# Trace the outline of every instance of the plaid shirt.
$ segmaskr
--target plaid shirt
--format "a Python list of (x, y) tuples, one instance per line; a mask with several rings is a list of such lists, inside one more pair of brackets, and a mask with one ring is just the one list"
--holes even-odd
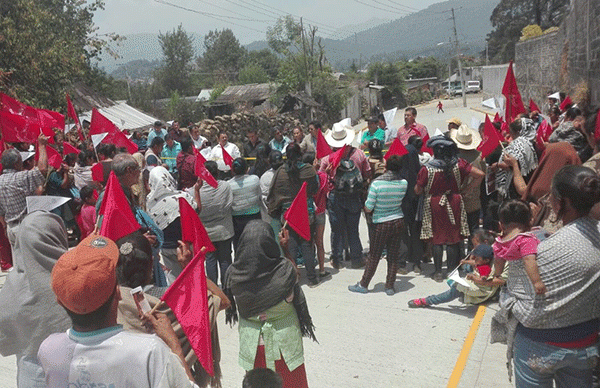
[(35, 194), (36, 189), (44, 184), (45, 178), (37, 167), (31, 170), (18, 171), (11, 169), (6, 169), (0, 176), (0, 216), (3, 216), (8, 224), (20, 222), (26, 213), (26, 197)]
[(400, 127), (397, 131), (397, 136), (401, 143), (406, 146), (410, 137), (416, 135), (417, 135), (423, 138), (427, 135), (427, 128), (423, 125), (418, 123), (414, 123), (409, 127), (407, 129), (406, 125)]

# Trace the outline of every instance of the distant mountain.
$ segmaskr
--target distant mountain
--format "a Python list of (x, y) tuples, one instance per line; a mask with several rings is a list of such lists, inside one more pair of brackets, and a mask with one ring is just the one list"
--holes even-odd
[[(469, 56), (477, 56), (485, 47), (485, 37), (492, 29), (490, 18), (493, 10), (501, 0), (448, 0), (431, 5), (427, 8), (404, 17), (389, 22), (379, 19), (372, 19), (365, 22), (339, 28), (333, 36), (347, 36), (343, 39), (322, 38), (327, 58), (336, 70), (346, 70), (353, 62), (364, 67), (370, 62), (376, 60), (386, 60), (407, 59), (419, 56), (434, 56), (447, 59), (449, 55), (455, 55), (454, 43), (448, 44), (450, 37), (454, 41), (453, 27), (450, 10), (454, 7), (459, 42), (463, 53)], [(145, 33), (126, 36), (120, 47), (114, 48), (122, 58), (116, 60), (105, 53), (98, 64), (109, 73), (113, 72), (121, 65), (136, 60), (158, 61), (163, 56), (157, 35)], [(203, 51), (203, 35), (190, 33), (194, 40), (195, 55), (200, 55)], [(269, 47), (266, 41), (256, 41), (245, 46), (251, 51)]]

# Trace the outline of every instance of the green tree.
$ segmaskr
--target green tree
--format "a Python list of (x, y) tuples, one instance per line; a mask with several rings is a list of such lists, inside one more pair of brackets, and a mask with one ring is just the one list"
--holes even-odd
[(184, 30), (180, 24), (178, 28), (164, 34), (160, 33), (159, 40), (163, 54), (164, 65), (157, 69), (156, 74), (157, 83), (169, 94), (175, 91), (186, 96), (190, 91), (190, 84), (191, 62), (194, 56), (193, 45), (193, 40)]
[(93, 77), (91, 61), (103, 51), (109, 48), (108, 43), (120, 39), (116, 34), (98, 35), (92, 19), (94, 12), (105, 7), (102, 0), (16, 0), (3, 2), (0, 6), (0, 73), (6, 75), (0, 89), (31, 105), (53, 109), (65, 110), (64, 94), (74, 82), (83, 80), (87, 77)]
[(231, 82), (237, 78), (237, 74), (242, 66), (246, 51), (240, 44), (238, 40), (230, 29), (210, 31), (205, 37), (204, 42), (205, 53), (198, 60), (198, 64), (202, 71), (208, 73), (208, 76), (211, 80), (211, 84)]
[(555, 26), (559, 26), (567, 12), (570, 0), (501, 0), (493, 11), (490, 19), (494, 30), (487, 35), (489, 57), (493, 63), (505, 63), (514, 58), (515, 50), (515, 43), (519, 41), (522, 29), (528, 25), (534, 24), (538, 25), (544, 30)]
[(398, 63), (389, 62), (385, 63), (380, 62), (376, 62), (369, 65), (368, 72), (369, 80), (378, 84), (386, 86), (390, 93), (395, 96), (401, 96), (404, 90), (404, 79), (405, 75), (400, 67)]
[(239, 71), (238, 80), (239, 83), (242, 84), (265, 83), (269, 81), (269, 77), (263, 68), (256, 64), (252, 63), (245, 66)]
[(274, 80), (277, 78), (280, 62), (280, 60), (276, 54), (272, 50), (268, 49), (264, 49), (257, 51), (249, 51), (246, 56), (244, 61), (246, 65), (253, 64), (257, 65), (264, 70), (264, 71), (268, 76), (269, 80)]

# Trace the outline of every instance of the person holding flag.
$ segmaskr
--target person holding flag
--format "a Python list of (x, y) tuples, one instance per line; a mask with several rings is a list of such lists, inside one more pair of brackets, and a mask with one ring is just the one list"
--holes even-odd
[[(315, 209), (313, 199), (319, 188), (319, 181), (313, 166), (302, 162), (302, 155), (300, 146), (296, 142), (288, 145), (286, 150), (287, 160), (276, 172), (273, 178), (267, 201), (269, 215), (274, 218), (280, 218), (283, 225), (289, 227), (289, 252), (295, 254), (298, 247), (301, 249), (306, 269), (309, 286), (318, 286), (319, 280), (315, 269), (316, 267), (315, 252), (313, 234), (314, 227)], [(299, 194), (304, 183), (306, 183), (304, 194), (306, 199), (303, 203), (297, 202), (302, 211), (305, 205), (308, 213), (306, 219), (301, 219), (297, 222), (290, 222), (287, 214), (300, 214), (290, 210), (290, 213), (286, 213), (296, 201), (294, 200)]]
[(232, 166), (231, 165), (234, 159), (242, 157), (237, 145), (228, 141), (228, 132), (221, 130), (218, 135), (218, 144), (212, 148), (209, 159), (217, 162), (218, 168), (220, 172), (218, 176), (222, 179), (229, 179), (232, 175), (231, 170)]

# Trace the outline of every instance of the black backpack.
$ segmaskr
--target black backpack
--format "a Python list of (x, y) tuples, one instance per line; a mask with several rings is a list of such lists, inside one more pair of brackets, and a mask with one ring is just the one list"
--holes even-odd
[(334, 179), (334, 192), (336, 196), (347, 197), (357, 197), (361, 196), (363, 192), (364, 184), (361, 172), (350, 158), (355, 149), (352, 149), (348, 155), (341, 160), (336, 172)]

